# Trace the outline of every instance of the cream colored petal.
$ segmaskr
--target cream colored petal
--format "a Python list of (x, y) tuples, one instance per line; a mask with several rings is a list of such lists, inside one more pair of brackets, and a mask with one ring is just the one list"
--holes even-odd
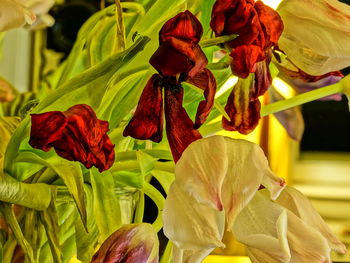
[(163, 226), (164, 234), (179, 248), (189, 250), (193, 250), (212, 249), (224, 245), (221, 241), (223, 236), (225, 216), (223, 211), (218, 211), (211, 207), (197, 202), (193, 197), (183, 190), (183, 186), (177, 184), (177, 182), (171, 185), (165, 204), (163, 214)]
[(1, 32), (15, 28), (20, 27), (26, 24), (26, 23), (31, 24), (35, 21), (35, 15), (18, 2), (15, 0), (1, 0), (0, 5), (0, 32)]
[(340, 241), (337, 238), (322, 218), (314, 208), (309, 200), (301, 192), (296, 189), (292, 187), (286, 187), (275, 202), (288, 209), (292, 212), (307, 224), (312, 227), (319, 231), (328, 241), (330, 247), (340, 253), (346, 253), (346, 248), (344, 244)]
[(47, 27), (50, 27), (54, 25), (55, 21), (53, 17), (47, 14), (42, 14), (44, 15), (39, 15), (36, 20), (32, 25), (25, 27), (28, 28), (30, 30), (36, 30), (43, 29)]
[[(259, 191), (252, 200), (242, 211), (237, 217), (233, 227), (233, 232), (238, 241), (239, 241), (251, 248), (259, 250), (261, 253), (266, 254), (266, 258), (274, 258), (278, 262), (289, 262), (291, 256), (287, 239), (287, 214), (286, 210), (271, 201)], [(260, 261), (264, 263), (269, 261)]]
[(203, 261), (205, 257), (206, 257), (211, 253), (213, 249), (193, 250), (183, 250), (174, 245), (173, 248), (173, 259), (174, 263), (199, 263)]
[(25, 6), (30, 9), (33, 13), (38, 14), (36, 15), (44, 14), (48, 13), (51, 8), (55, 3), (55, 0), (26, 0), (25, 2)]
[(330, 248), (328, 244), (326, 239), (322, 236), (320, 232), (311, 227), (294, 214), (288, 210), (287, 212), (288, 218), (288, 232), (287, 236), (290, 249), (292, 257), (291, 263), (331, 263), (330, 256)]
[(198, 140), (189, 145), (187, 149), (183, 153), (175, 168), (176, 182), (192, 195), (198, 202), (209, 205), (218, 210), (222, 210), (221, 190), (223, 181), (227, 170), (227, 156), (225, 139), (221, 136), (213, 136)]
[(350, 65), (350, 48), (348, 44), (350, 40), (350, 6), (335, 0), (315, 1), (289, 0), (281, 3), (277, 10), (281, 16), (284, 23), (284, 32), (280, 38), (279, 42), (279, 46), (286, 54), (299, 68), (312, 75), (321, 75), (333, 71), (341, 69)]
[[(247, 247), (247, 253), (252, 263), (279, 263), (284, 262), (279, 259), (275, 258), (264, 251), (262, 251), (262, 250), (249, 247), (248, 249)], [(285, 262), (287, 262), (286, 260)]]
[(247, 204), (251, 200), (261, 184), (262, 184), (271, 191), (271, 196), (275, 198), (283, 188), (284, 184), (284, 180), (275, 176), (271, 171), (268, 165), (268, 162), (261, 148), (256, 144), (243, 140), (234, 139), (226, 137), (225, 138), (227, 145), (227, 149), (228, 165), (227, 174), (224, 181), (222, 189), (222, 196), (226, 215), (227, 225), (227, 229), (231, 229), (236, 216)]

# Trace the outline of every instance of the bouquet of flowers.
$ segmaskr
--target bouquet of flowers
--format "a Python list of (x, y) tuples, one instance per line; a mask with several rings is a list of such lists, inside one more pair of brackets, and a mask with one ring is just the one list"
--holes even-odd
[[(37, 92), (20, 94), (5, 80), (0, 81), (0, 213), (0, 259), (4, 262), (69, 262), (73, 257), (83, 262), (186, 263), (199, 263), (217, 247), (225, 247), (223, 240), (224, 232), (231, 232), (238, 241), (245, 245), (251, 262), (294, 262), (303, 263), (330, 262), (330, 250), (346, 254), (346, 248), (335, 236), (305, 196), (272, 171), (262, 148), (256, 143), (234, 137), (236, 133), (247, 134), (256, 129), (262, 116), (274, 113), (293, 139), (301, 140), (303, 123), (295, 106), (320, 98), (337, 99), (341, 93), (349, 94), (349, 78), (338, 71), (350, 65), (350, 6), (334, 0), (303, 1), (299, 0), (282, 0), (276, 11), (260, 0), (151, 0), (117, 1), (91, 16), (80, 29), (72, 51), (56, 70), (43, 79)], [(54, 1), (3, 0), (0, 4), (0, 31), (31, 24), (39, 17), (49, 26), (53, 22), (46, 13)], [(286, 99), (273, 88), (274, 80), (283, 81), (296, 90), (294, 97)], [(158, 214), (153, 222), (145, 223), (145, 194), (157, 205)], [(167, 239), (161, 239), (161, 253), (157, 233), (162, 230)], [(160, 187), (155, 187), (151, 180), (159, 183)]]

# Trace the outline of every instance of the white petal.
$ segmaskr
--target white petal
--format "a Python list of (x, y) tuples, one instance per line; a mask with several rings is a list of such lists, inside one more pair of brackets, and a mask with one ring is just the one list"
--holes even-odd
[(276, 198), (284, 185), (284, 180), (275, 176), (270, 169), (268, 165), (268, 162), (261, 148), (256, 144), (243, 140), (234, 139), (226, 137), (225, 138), (227, 145), (228, 165), (227, 174), (224, 181), (222, 189), (222, 196), (227, 219), (227, 229), (231, 229), (236, 216), (247, 204), (251, 200), (261, 184), (262, 184), (271, 191), (271, 196)]
[(36, 15), (46, 14), (55, 3), (55, 0), (26, 0), (25, 2), (25, 6), (30, 9), (33, 13), (38, 14)]
[(218, 210), (222, 210), (221, 189), (222, 185), (227, 169), (227, 157), (225, 139), (221, 136), (214, 136), (198, 140), (189, 145), (187, 149), (183, 153), (175, 168), (176, 182), (192, 195), (198, 202), (209, 205)]
[(287, 262), (290, 260), (291, 256), (289, 249), (287, 238), (287, 219), (286, 210), (270, 201), (262, 194), (258, 192), (251, 201), (242, 211), (238, 216), (233, 226), (233, 232), (237, 240), (252, 248), (260, 250), (267, 254), (270, 257), (275, 258), (279, 262)]
[(290, 211), (287, 211), (288, 217), (288, 234), (287, 234), (289, 246), (291, 251), (292, 258), (291, 263), (331, 263), (330, 258), (330, 248), (328, 244), (326, 239), (316, 230), (305, 223), (298, 217)]
[(163, 226), (164, 234), (178, 247), (182, 249), (193, 250), (212, 249), (218, 247), (218, 246), (223, 247), (224, 245), (221, 241), (223, 237), (225, 216), (223, 211), (218, 211), (209, 206), (198, 203), (194, 198), (182, 189), (182, 185), (178, 185), (177, 183), (173, 183), (170, 188), (165, 204), (163, 214)]
[(206, 257), (211, 253), (213, 249), (193, 250), (185, 250), (178, 248), (175, 244), (173, 247), (173, 259), (174, 263), (199, 263), (203, 261), (205, 257)]
[(300, 192), (296, 189), (291, 187), (286, 187), (282, 192), (276, 202), (277, 203), (288, 209), (305, 222), (305, 223), (319, 231), (328, 241), (330, 247), (340, 253), (346, 253), (346, 248), (344, 244), (338, 240), (331, 230), (318, 213), (314, 208), (309, 200)]
[(350, 65), (350, 48), (348, 44), (350, 40), (350, 7), (346, 4), (340, 2), (336, 0), (313, 1), (295, 0), (289, 0), (287, 1), (282, 1), (277, 10), (281, 16), (284, 24), (284, 31), (279, 41), (279, 46), (293, 62), (297, 66), (306, 72), (312, 75), (321, 75), (333, 71), (341, 69)]
[(15, 0), (1, 0), (0, 7), (0, 32), (4, 31), (25, 25), (26, 23), (31, 24), (35, 21), (35, 15), (27, 9), (21, 4)]

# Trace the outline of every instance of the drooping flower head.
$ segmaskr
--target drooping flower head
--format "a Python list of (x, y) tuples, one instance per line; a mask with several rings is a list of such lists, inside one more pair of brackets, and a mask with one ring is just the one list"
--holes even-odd
[(223, 125), (224, 129), (235, 131), (245, 134), (250, 133), (256, 126), (260, 118), (260, 104), (258, 97), (264, 94), (271, 84), (272, 79), (268, 68), (271, 58), (271, 48), (276, 45), (283, 30), (283, 24), (281, 19), (277, 12), (260, 1), (248, 0), (217, 0), (214, 4), (210, 26), (217, 36), (236, 34), (239, 36), (225, 45), (232, 50), (230, 54), (232, 58), (231, 68), (233, 73), (241, 79), (233, 89), (228, 99), (225, 109), (232, 121), (223, 118)]
[(34, 148), (48, 151), (53, 147), (58, 155), (68, 160), (81, 162), (85, 167), (90, 168), (94, 166), (98, 168), (100, 172), (104, 171), (111, 167), (115, 160), (114, 146), (106, 133), (109, 130), (107, 121), (97, 119), (96, 114), (90, 106), (83, 104), (73, 106), (64, 112), (58, 111), (54, 111), (38, 114), (32, 114), (31, 117), (32, 124), (29, 144)]
[[(205, 68), (207, 61), (205, 55), (198, 44), (203, 32), (202, 26), (196, 17), (188, 10), (177, 15), (166, 22), (161, 29), (159, 33), (159, 47), (155, 52), (150, 59), (150, 63), (159, 73), (152, 76), (148, 82), (141, 95), (137, 108), (133, 117), (123, 132), (124, 136), (131, 136), (138, 139), (149, 139), (156, 142), (162, 141), (163, 127), (163, 89), (164, 91), (164, 109), (166, 121), (166, 130), (169, 143), (175, 162), (179, 159), (182, 153), (189, 144), (194, 141), (201, 138), (201, 136), (197, 129), (204, 123), (214, 103), (214, 99), (216, 88), (216, 82), (214, 76), (209, 70)], [(191, 120), (182, 105), (183, 101), (184, 91), (181, 84), (184, 80), (204, 90), (204, 94), (205, 100), (200, 102), (198, 106), (195, 122)]]
[(158, 263), (158, 256), (159, 244), (156, 232), (150, 224), (144, 223), (138, 224), (131, 224), (123, 226), (107, 238), (93, 257), (91, 263), (104, 263), (108, 262), (119, 263)]

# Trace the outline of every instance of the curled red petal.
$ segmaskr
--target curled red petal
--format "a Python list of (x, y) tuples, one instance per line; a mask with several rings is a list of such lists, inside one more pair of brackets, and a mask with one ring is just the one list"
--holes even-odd
[(259, 19), (261, 25), (265, 36), (265, 45), (262, 47), (265, 49), (277, 44), (279, 38), (283, 31), (284, 26), (282, 20), (280, 16), (275, 10), (261, 2), (262, 1), (257, 1), (254, 6), (254, 7), (257, 12)]
[(216, 80), (211, 71), (205, 68), (200, 72), (197, 74), (192, 78), (187, 79), (186, 81), (193, 85), (194, 85), (204, 90), (204, 94), (205, 100), (201, 101), (198, 106), (196, 116), (194, 127), (196, 129), (198, 129), (206, 120), (214, 104), (214, 99), (216, 91)]
[(265, 55), (263, 51), (259, 46), (253, 45), (241, 45), (243, 46), (239, 46), (232, 51), (230, 55), (233, 59), (233, 60), (231, 64), (231, 69), (234, 75), (235, 75), (241, 78), (247, 78), (250, 73), (254, 73), (256, 69), (256, 63), (265, 59)]
[(159, 142), (162, 140), (163, 128), (163, 109), (162, 88), (160, 84), (160, 78), (161, 78), (158, 74), (154, 74), (149, 80), (144, 89), (142, 93), (136, 110), (134, 115), (129, 123), (126, 127), (123, 133), (124, 136), (130, 136), (134, 138), (139, 139), (145, 140), (149, 139), (155, 142)]
[(202, 137), (198, 130), (194, 129), (194, 126), (192, 121), (189, 117), (186, 111), (182, 106), (183, 98), (183, 88), (179, 86), (175, 88), (165, 88), (165, 108), (166, 126), (167, 136), (170, 148), (175, 162), (179, 160), (183, 152), (187, 147), (190, 144), (194, 141), (200, 139)]
[(261, 105), (258, 99), (254, 100), (250, 100), (249, 94), (250, 92), (250, 86), (255, 84), (251, 77), (250, 79), (239, 79), (239, 80), (233, 89), (228, 99), (225, 110), (232, 121), (228, 121), (224, 116), (222, 120), (223, 128), (230, 131), (237, 131), (243, 134), (247, 134), (253, 131), (257, 125), (259, 121), (260, 117), (260, 111)]
[(251, 44), (255, 41), (259, 34), (261, 29), (256, 10), (254, 8), (254, 0), (217, 0), (213, 7), (211, 20), (210, 25), (213, 30), (217, 36), (233, 34), (237, 34), (240, 36), (235, 39), (229, 42), (228, 45), (233, 48), (242, 45), (247, 45)]
[(201, 24), (199, 21), (190, 11), (186, 10), (186, 11), (180, 13), (166, 22), (161, 29), (159, 34), (160, 40), (160, 45), (170, 37), (172, 37), (184, 40), (191, 41), (195, 43), (198, 43), (203, 33), (203, 29)]
[[(30, 143), (34, 148), (38, 148), (37, 141), (41, 142), (46, 141), (46, 144), (39, 149), (46, 150), (53, 146), (58, 155), (69, 160), (79, 161), (88, 168), (94, 166), (98, 168), (101, 172), (111, 167), (115, 160), (114, 146), (107, 135), (108, 127), (108, 122), (97, 119), (96, 114), (90, 106), (83, 104), (73, 106), (64, 112), (50, 112), (32, 115), (32, 129)], [(57, 131), (53, 131), (54, 127), (58, 127)]]
[(49, 112), (40, 114), (31, 114), (31, 130), (29, 143), (33, 148), (40, 149), (44, 151), (49, 151), (52, 146), (51, 143), (61, 138), (64, 130), (68, 122), (65, 116), (62, 112), (58, 111)]

